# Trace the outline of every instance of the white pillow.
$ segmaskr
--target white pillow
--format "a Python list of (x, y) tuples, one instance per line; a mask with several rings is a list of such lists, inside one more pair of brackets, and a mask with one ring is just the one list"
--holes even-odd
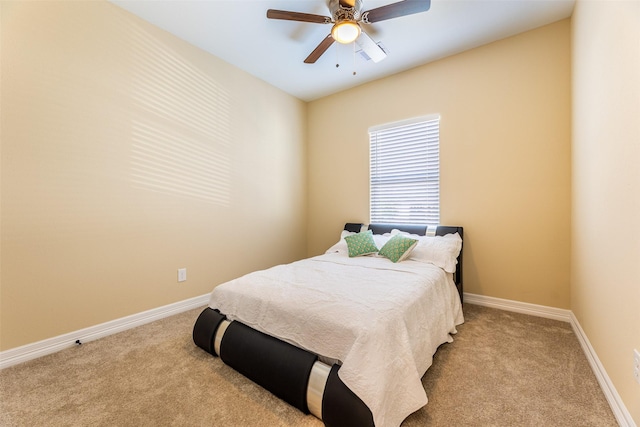
[(378, 248), (378, 250), (384, 246), (388, 241), (391, 237), (390, 235), (379, 235), (375, 234), (373, 235), (374, 241), (375, 243)]
[(391, 235), (402, 234), (418, 239), (418, 243), (411, 253), (408, 259), (433, 264), (443, 269), (450, 274), (456, 272), (457, 259), (462, 247), (462, 239), (458, 233), (441, 236), (420, 236), (396, 230), (392, 230)]
[(353, 235), (358, 233), (355, 232), (348, 231), (346, 230), (342, 230), (341, 235), (341, 239), (343, 239), (348, 236)]

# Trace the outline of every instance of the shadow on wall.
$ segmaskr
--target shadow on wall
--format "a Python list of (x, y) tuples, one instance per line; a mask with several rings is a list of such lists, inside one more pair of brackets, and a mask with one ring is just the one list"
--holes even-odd
[(133, 102), (132, 137), (129, 178), (134, 188), (191, 198), (226, 207), (230, 205), (231, 184), (230, 180), (231, 164), (229, 151), (231, 142), (230, 129), (230, 102), (228, 93), (210, 77), (138, 28), (129, 41), (132, 65), (131, 97)]

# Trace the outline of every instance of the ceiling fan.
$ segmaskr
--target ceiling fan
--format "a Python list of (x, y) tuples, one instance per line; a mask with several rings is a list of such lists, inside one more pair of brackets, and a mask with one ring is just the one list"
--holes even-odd
[(311, 53), (303, 62), (308, 63), (315, 63), (326, 50), (336, 41), (345, 44), (355, 42), (374, 62), (378, 62), (386, 57), (386, 53), (362, 28), (360, 24), (368, 24), (399, 17), (427, 11), (430, 7), (430, 0), (404, 0), (362, 12), (362, 0), (328, 0), (328, 6), (332, 17), (306, 13), (269, 9), (266, 18), (324, 24), (333, 24), (332, 30)]

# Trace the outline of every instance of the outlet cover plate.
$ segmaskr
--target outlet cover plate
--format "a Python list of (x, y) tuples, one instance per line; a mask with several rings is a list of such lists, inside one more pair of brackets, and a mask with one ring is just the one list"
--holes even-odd
[(186, 268), (181, 268), (179, 269), (178, 270), (178, 282), (183, 282), (187, 280), (187, 273)]

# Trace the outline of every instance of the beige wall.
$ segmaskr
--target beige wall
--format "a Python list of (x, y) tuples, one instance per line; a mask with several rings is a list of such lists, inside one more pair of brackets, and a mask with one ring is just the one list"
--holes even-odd
[[(2, 68), (1, 277), (1, 350), (12, 348), (210, 292), (215, 285), (249, 271), (300, 258), (306, 254), (306, 104), (134, 17), (108, 2), (2, 2)], [(187, 267), (188, 281), (177, 284), (177, 268)]]
[(570, 20), (553, 24), (312, 102), (309, 106), (309, 194), (308, 249), (310, 255), (318, 254), (338, 239), (337, 231), (345, 221), (369, 222), (369, 150), (367, 129), (371, 126), (432, 113), (441, 114), (441, 224), (465, 226), (465, 292), (569, 309), (570, 197)]
[(640, 385), (633, 381), (633, 349), (640, 349), (640, 1), (586, 1), (578, 0), (573, 17), (573, 187), (571, 308), (583, 328), (610, 378), (636, 423), (640, 426)]

